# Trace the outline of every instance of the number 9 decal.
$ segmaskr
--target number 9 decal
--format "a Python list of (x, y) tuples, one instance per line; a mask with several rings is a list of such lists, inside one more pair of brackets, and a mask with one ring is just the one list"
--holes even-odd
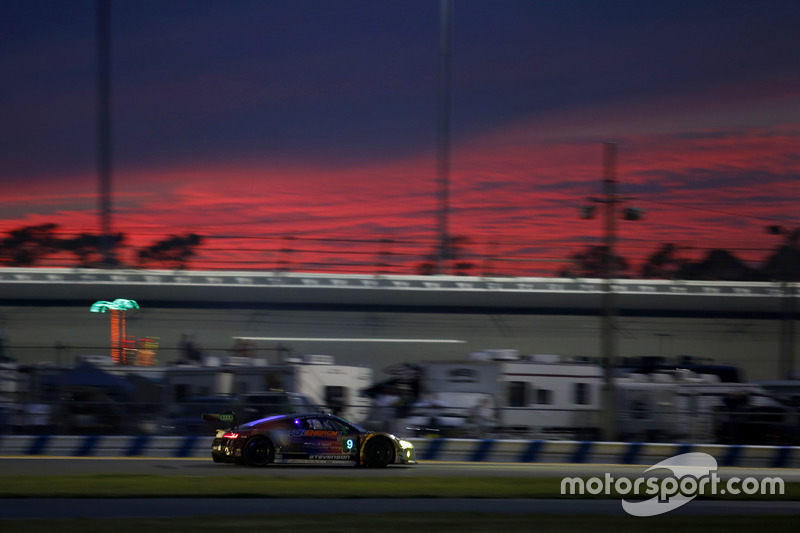
[(349, 452), (353, 450), (355, 444), (353, 438), (349, 438), (345, 440), (344, 445), (344, 451)]

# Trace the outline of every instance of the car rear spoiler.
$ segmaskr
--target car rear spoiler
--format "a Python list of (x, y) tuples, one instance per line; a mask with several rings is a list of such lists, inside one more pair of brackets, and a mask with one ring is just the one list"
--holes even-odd
[(215, 422), (230, 423), (231, 427), (236, 427), (237, 425), (236, 416), (234, 412), (226, 412), (219, 414), (210, 414), (206, 413), (202, 414), (202, 419), (205, 421)]

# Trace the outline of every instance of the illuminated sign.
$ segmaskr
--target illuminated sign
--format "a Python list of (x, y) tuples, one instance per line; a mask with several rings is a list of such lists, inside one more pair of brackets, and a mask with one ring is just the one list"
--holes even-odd
[(125, 311), (129, 309), (138, 309), (139, 305), (136, 301), (127, 299), (117, 299), (112, 302), (104, 301), (96, 301), (90, 308), (91, 312), (104, 312), (108, 309), (114, 311)]
[(125, 328), (125, 311), (129, 309), (138, 309), (139, 305), (134, 300), (124, 299), (117, 299), (112, 302), (104, 301), (96, 301), (90, 308), (90, 312), (99, 312), (104, 313), (109, 309), (111, 313), (111, 355), (112, 359), (115, 363), (128, 364), (127, 351), (125, 344), (126, 339)]

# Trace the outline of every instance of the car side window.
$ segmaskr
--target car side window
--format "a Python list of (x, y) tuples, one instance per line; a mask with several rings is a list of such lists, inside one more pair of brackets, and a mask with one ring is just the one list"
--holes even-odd
[(313, 430), (321, 430), (326, 429), (322, 421), (318, 419), (312, 418), (308, 418), (310, 419), (306, 419), (307, 428)]
[(344, 430), (341, 424), (334, 420), (326, 420), (326, 425), (331, 431), (344, 432)]
[(343, 424), (336, 420), (324, 418), (309, 418), (305, 420), (307, 429), (327, 431), (346, 432)]
[(347, 435), (355, 432), (351, 426), (340, 420), (330, 419), (328, 423), (331, 429), (340, 433)]

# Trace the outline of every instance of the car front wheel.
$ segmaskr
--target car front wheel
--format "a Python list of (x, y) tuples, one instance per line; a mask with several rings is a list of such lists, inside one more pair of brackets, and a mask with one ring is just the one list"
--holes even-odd
[(365, 444), (364, 451), (364, 465), (368, 467), (385, 467), (393, 460), (394, 448), (391, 442), (385, 438), (375, 438), (370, 440)]

